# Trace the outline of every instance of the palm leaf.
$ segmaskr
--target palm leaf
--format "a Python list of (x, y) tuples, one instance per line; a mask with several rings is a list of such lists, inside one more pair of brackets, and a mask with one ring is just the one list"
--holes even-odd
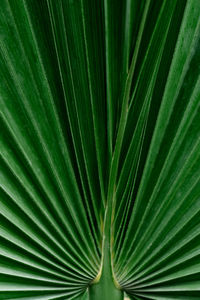
[(2, 0), (0, 4), (0, 69), (1, 83), (0, 88), (1, 124), (0, 257), (0, 299), (88, 299), (122, 299), (125, 291), (132, 299), (199, 299), (200, 291), (200, 124), (200, 4), (198, 0), (141, 1), (129, 0), (116, 2), (109, 0), (100, 1), (52, 0)]

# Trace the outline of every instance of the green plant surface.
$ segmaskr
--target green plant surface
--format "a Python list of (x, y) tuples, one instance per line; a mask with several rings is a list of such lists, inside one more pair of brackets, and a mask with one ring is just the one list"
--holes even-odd
[(104, 0), (0, 0), (0, 7), (0, 171), (0, 299), (38, 299), (117, 300), (129, 298), (137, 300), (148, 299), (163, 300), (178, 299), (185, 300), (200, 299), (200, 0), (126, 0), (122, 1)]

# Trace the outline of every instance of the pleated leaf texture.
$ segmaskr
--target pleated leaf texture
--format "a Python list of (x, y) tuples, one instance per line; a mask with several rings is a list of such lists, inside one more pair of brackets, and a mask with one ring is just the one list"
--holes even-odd
[(29, 0), (0, 0), (0, 102), (1, 116), (0, 121), (1, 145), (0, 172), (1, 176), (0, 205), (0, 299), (73, 299), (118, 300), (126, 296), (132, 299), (178, 299), (185, 300), (200, 299), (200, 0), (194, 0)]

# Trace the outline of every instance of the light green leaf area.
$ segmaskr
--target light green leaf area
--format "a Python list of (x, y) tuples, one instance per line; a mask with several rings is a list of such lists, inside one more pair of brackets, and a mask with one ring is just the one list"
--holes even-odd
[(200, 299), (200, 0), (126, 0), (122, 1), (102, 0), (0, 0), (0, 185), (0, 299), (49, 299), (73, 299), (118, 300), (128, 296), (132, 299), (178, 299), (185, 300)]

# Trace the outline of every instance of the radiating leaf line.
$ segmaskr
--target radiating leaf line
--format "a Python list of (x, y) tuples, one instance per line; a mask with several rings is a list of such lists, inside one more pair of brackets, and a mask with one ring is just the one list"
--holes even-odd
[[(82, 202), (80, 201), (79, 200), (80, 208), (82, 206)], [(24, 1), (24, 7), (26, 7), (26, 3)], [(79, 232), (81, 232), (82, 231), (80, 227), (79, 228)], [(28, 11), (26, 11), (27, 17), (28, 15)], [(29, 20), (30, 25), (31, 24), (30, 19)], [(75, 219), (76, 221), (76, 216)], [(78, 222), (77, 225), (78, 227)], [(87, 242), (86, 245), (87, 247)], [(32, 26), (30, 26), (30, 27), (31, 27)], [(87, 225), (87, 222), (86, 223)], [(91, 253), (92, 255), (92, 252)]]
[(199, 124), (200, 102), (200, 51), (200, 4), (195, 0), (158, 1), (150, 0), (133, 1), (127, 0), (116, 5), (112, 0), (103, 0), (99, 2), (69, 0), (19, 1), (2, 0), (0, 7), (0, 104), (1, 111), (0, 174), (0, 299), (78, 299), (122, 299), (126, 295), (131, 299), (199, 299), (200, 267), (199, 263), (200, 175), (200, 128)]
[(101, 196), (104, 203), (105, 203), (105, 194), (103, 181), (102, 168), (101, 163), (99, 150), (100, 148), (100, 142), (98, 138), (97, 131), (97, 126), (95, 123), (97, 117), (95, 113), (94, 106), (94, 92), (92, 88), (91, 81), (92, 83), (92, 76), (90, 72), (90, 66), (89, 57), (88, 46), (86, 35), (85, 20), (86, 18), (84, 12), (84, 8), (83, 1), (81, 0), (82, 19), (83, 21), (83, 30), (84, 34), (85, 48), (87, 64), (88, 80), (89, 86), (90, 96), (92, 111), (93, 124), (94, 128), (95, 144), (97, 156), (98, 166), (99, 179), (101, 188)]
[[(73, 89), (73, 96), (75, 100), (75, 104), (76, 102), (75, 88), (74, 86), (71, 68), (69, 56), (68, 43), (65, 37), (65, 42), (67, 51), (68, 61), (69, 61), (70, 75), (71, 80)], [(76, 149), (75, 143), (75, 139), (73, 138), (74, 145), (77, 159), (78, 165), (80, 172), (80, 177), (83, 184), (83, 189), (85, 196), (86, 200), (85, 201), (87, 205), (87, 200), (86, 191), (84, 187), (84, 181), (80, 167), (79, 160), (80, 153), (78, 156), (78, 152)], [(64, 80), (63, 78), (62, 71), (59, 60), (58, 48), (57, 50), (56, 49), (57, 53), (58, 62), (60, 70), (61, 77), (64, 95), (65, 95)], [(52, 3), (48, 1), (48, 3), (50, 14), (52, 16), (51, 23), (52, 21), (52, 26), (54, 29), (55, 25), (55, 22), (53, 18), (53, 12), (51, 13), (52, 8), (51, 10), (50, 3)], [(83, 157), (87, 175), (88, 176), (86, 161), (84, 157), (83, 142), (82, 143), (81, 141)], [(65, 96), (65, 100), (67, 108), (68, 115), (70, 120), (69, 108), (67, 103), (66, 96)], [(87, 206), (88, 212), (89, 213), (91, 222), (92, 222), (91, 212), (90, 211), (89, 206)], [(62, 15), (63, 28), (65, 28), (64, 23), (64, 17), (62, 12), (61, 17)], [(70, 122), (72, 135), (73, 137), (73, 132), (71, 120)], [(56, 43), (55, 32), (54, 35), (55, 46), (56, 48)], [(78, 116), (76, 104), (75, 105), (77, 116)], [(81, 132), (80, 135), (80, 140), (82, 141), (81, 134)], [(79, 133), (80, 131), (80, 123), (79, 126)], [(92, 192), (91, 189), (91, 185), (90, 188), (90, 192)], [(96, 212), (96, 217), (97, 215), (97, 210), (95, 210)], [(94, 230), (94, 234), (96, 234), (96, 231)], [(88, 179), (88, 183), (90, 182)], [(94, 240), (92, 239), (91, 239), (92, 241)], [(97, 241), (97, 236), (96, 239)], [(94, 228), (94, 224), (93, 227)]]
[[(37, 207), (38, 211), (41, 209), (41, 213), (42, 213), (44, 218), (47, 218), (48, 222), (49, 220), (48, 226), (51, 226), (51, 236), (52, 234), (52, 230), (56, 229), (56, 234), (59, 234), (64, 241), (65, 241), (66, 238), (61, 231), (61, 235), (60, 232), (58, 225), (55, 222), (53, 218), (49, 215), (48, 210), (48, 209), (45, 205), (44, 207), (44, 203), (40, 201), (39, 195), (37, 195), (37, 191), (32, 189), (32, 187), (28, 181), (27, 183), (26, 177), (22, 175), (19, 168), (16, 167), (16, 163), (13, 160), (12, 157), (10, 157), (6, 159), (6, 163), (8, 167), (8, 169), (11, 169), (11, 171), (17, 178), (21, 185), (29, 195), (32, 200), (34, 201), (34, 205)], [(14, 167), (12, 170), (11, 165), (13, 161), (14, 166)], [(43, 227), (43, 225), (44, 224), (40, 223), (40, 226)], [(15, 173), (15, 171), (16, 170), (19, 172)], [(48, 230), (48, 228), (46, 225), (46, 229)], [(20, 176), (16, 175), (19, 174), (20, 174)], [(55, 242), (56, 243), (57, 243), (56, 239)], [(83, 259), (83, 263), (84, 265), (84, 261)], [(22, 184), (25, 183), (25, 185)], [(8, 151), (7, 154), (9, 153)], [(3, 159), (4, 161), (4, 156)]]
[[(190, 197), (193, 201), (198, 200), (197, 197), (193, 199), (191, 197), (192, 197), (192, 193), (199, 185), (200, 179), (198, 176), (197, 179), (188, 191), (182, 200), (182, 203), (177, 204), (179, 205), (177, 209), (176, 208), (176, 212), (180, 210), (182, 211), (182, 214), (188, 211), (188, 205), (183, 211), (182, 204), (186, 199)], [(140, 269), (144, 269), (143, 268), (145, 264), (150, 258), (155, 256), (156, 253), (158, 256), (158, 253), (156, 252), (157, 248), (156, 246), (154, 250), (151, 254), (149, 258), (148, 255), (143, 261), (140, 265), (137, 261), (138, 268), (137, 266), (134, 273), (137, 274)], [(197, 205), (196, 203), (193, 208), (191, 205), (190, 210), (190, 217), (185, 224), (186, 227), (188, 223), (189, 223), (192, 217), (197, 214), (198, 202), (200, 201), (197, 201)], [(178, 231), (174, 233), (174, 231), (172, 237), (173, 239), (179, 231), (182, 230), (182, 227), (178, 228), (178, 222), (177, 225)], [(145, 268), (145, 273), (149, 271), (147, 270), (150, 269), (155, 268), (155, 264), (151, 265), (150, 264), (150, 268), (148, 267)], [(159, 265), (162, 261), (162, 257), (160, 258), (158, 258), (156, 262), (156, 265)], [(159, 250), (163, 248), (160, 248), (165, 246), (164, 242), (163, 241), (161, 245), (159, 245)], [(166, 220), (166, 226), (170, 224), (169, 223), (171, 220), (171, 218), (168, 218), (168, 223)], [(131, 278), (131, 280), (135, 280), (135, 277), (137, 280), (138, 276), (139, 275), (135, 275), (135, 276)], [(170, 253), (168, 252), (168, 256), (165, 256), (165, 260), (167, 257), (167, 260), (170, 256)], [(182, 243), (180, 247), (184, 247), (186, 243)], [(179, 261), (177, 258), (176, 262), (177, 266)], [(176, 249), (173, 253), (171, 253), (172, 255), (173, 254), (178, 250)], [(169, 268), (171, 266), (168, 264), (167, 268)], [(162, 234), (162, 230), (161, 233), (159, 234)], [(154, 274), (152, 273), (151, 273), (152, 275)], [(139, 276), (140, 278), (141, 276), (141, 275)]]
[[(171, 107), (168, 99), (175, 101), (175, 98), (171, 97), (166, 94), (163, 97), (161, 108), (159, 113), (160, 117), (158, 116), (157, 124), (155, 129), (154, 134), (161, 138), (161, 134), (157, 133), (157, 128), (159, 128), (158, 130), (162, 130), (163, 131), (166, 126), (167, 122), (168, 119), (169, 121), (170, 112), (171, 110), (172, 112), (172, 104)], [(140, 189), (138, 193), (135, 205), (135, 212), (137, 211), (140, 200), (145, 189), (145, 185), (143, 181), (145, 179), (146, 183), (149, 177), (151, 169), (149, 165), (151, 160), (151, 166), (153, 166), (153, 160), (150, 159), (150, 155), (153, 155), (155, 160), (157, 151), (153, 151), (151, 150), (153, 147), (157, 149), (159, 144), (155, 139), (157, 138), (153, 138), (151, 143), (151, 147), (149, 151), (149, 158), (147, 158), (147, 163), (146, 161), (145, 169), (148, 170), (148, 177), (145, 170), (144, 169), (143, 178), (141, 181)], [(182, 68), (183, 72), (181, 75), (181, 78), (179, 82), (179, 86), (181, 86), (183, 78), (184, 78), (186, 70), (187, 70), (191, 57), (189, 56), (186, 61), (186, 64), (184, 60), (183, 59), (184, 65)], [(173, 62), (171, 68), (171, 74), (173, 74), (173, 70), (175, 70), (176, 56), (179, 52), (179, 47), (180, 42), (178, 40), (178, 45), (175, 53)], [(182, 26), (182, 31), (180, 32), (184, 32), (184, 33), (180, 33), (179, 40), (181, 39), (181, 35), (185, 34), (185, 26), (187, 26), (187, 14), (186, 14)], [(166, 93), (169, 93), (169, 89), (168, 87), (170, 83), (171, 79), (170, 74), (169, 77), (168, 82), (166, 88)], [(189, 8), (187, 9), (186, 7), (186, 13), (192, 7), (192, 4), (188, 4)], [(141, 220), (140, 225), (137, 229), (137, 232), (139, 232), (139, 228), (144, 223)], [(196, 44), (197, 36), (196, 36), (193, 42), (194, 46)], [(130, 225), (128, 230), (127, 235), (129, 235), (129, 232), (132, 227), (132, 225)], [(177, 93), (181, 89), (176, 87), (176, 95)], [(160, 122), (164, 122), (165, 126), (164, 124), (161, 128)], [(189, 48), (190, 44), (190, 39), (187, 45)], [(165, 107), (166, 104), (168, 108), (169, 107), (170, 107), (170, 111)], [(132, 220), (134, 220), (134, 211), (133, 213)], [(197, 14), (196, 16), (196, 21), (198, 21)], [(136, 233), (135, 238), (138, 237)], [(129, 255), (128, 251), (127, 253), (127, 257)], [(166, 111), (168, 115), (166, 117)], [(177, 58), (180, 60), (180, 57)], [(155, 147), (152, 145), (156, 145)], [(191, 35), (190, 38), (191, 40)], [(174, 86), (174, 81), (173, 84)], [(134, 239), (132, 242), (133, 243)]]

